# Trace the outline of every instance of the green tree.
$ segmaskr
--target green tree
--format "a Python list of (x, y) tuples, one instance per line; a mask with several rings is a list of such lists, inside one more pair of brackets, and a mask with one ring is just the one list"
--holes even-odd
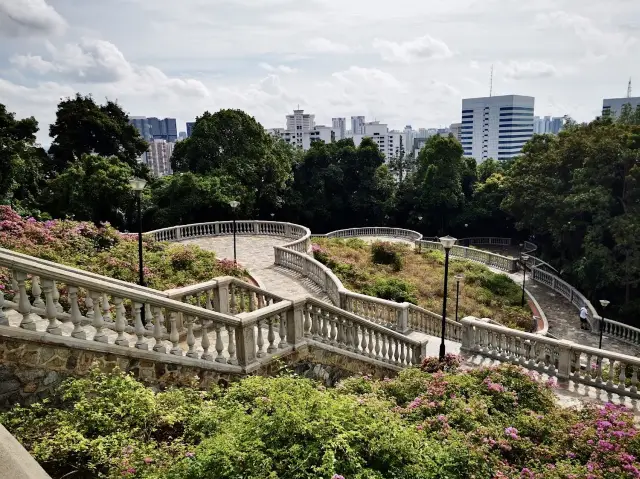
[(52, 156), (51, 169), (56, 173), (61, 173), (78, 158), (86, 154), (95, 154), (105, 157), (115, 156), (122, 162), (128, 165), (136, 175), (148, 177), (148, 171), (146, 167), (138, 162), (138, 158), (148, 149), (148, 144), (139, 134), (138, 130), (130, 124), (128, 116), (117, 103), (107, 101), (105, 105), (98, 105), (91, 96), (83, 96), (79, 93), (73, 98), (68, 98), (61, 101), (58, 106), (55, 123), (50, 126), (50, 136), (54, 139), (48, 153)]
[(283, 141), (267, 134), (262, 126), (252, 117), (240, 110), (227, 109), (213, 113), (205, 112), (202, 116), (197, 118), (191, 137), (177, 144), (171, 159), (173, 172), (189, 172), (204, 175), (235, 178), (246, 190), (246, 201), (249, 207), (248, 211), (263, 216), (282, 206), (284, 190), (292, 179), (292, 167), (299, 159), (299, 153)]
[(85, 220), (92, 221), (97, 224), (107, 221), (118, 227), (123, 226), (131, 211), (134, 200), (133, 194), (130, 189), (129, 180), (134, 174), (133, 168), (116, 157), (104, 157), (97, 155), (84, 154), (78, 159), (71, 163), (62, 173), (50, 180), (43, 199), (47, 209), (54, 217), (72, 217), (77, 220)]
[(0, 103), (0, 203), (8, 203), (21, 213), (37, 214), (37, 198), (44, 179), (43, 162), (46, 158), (46, 153), (36, 142), (36, 134), (38, 130), (38, 124), (34, 117), (16, 120), (14, 113), (7, 111), (5, 106)]

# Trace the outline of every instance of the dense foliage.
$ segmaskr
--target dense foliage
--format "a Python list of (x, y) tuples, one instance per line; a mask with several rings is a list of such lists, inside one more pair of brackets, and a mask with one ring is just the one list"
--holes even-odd
[[(363, 226), (394, 226), (415, 229), (428, 236), (450, 234), (459, 238), (486, 235), (516, 238), (517, 242), (534, 236), (541, 256), (597, 305), (601, 297), (612, 301), (606, 314), (633, 324), (640, 315), (640, 209), (640, 110), (623, 109), (618, 119), (603, 118), (581, 126), (570, 121), (558, 136), (535, 135), (519, 159), (506, 161), (488, 160), (479, 165), (472, 159), (463, 157), (461, 145), (452, 137), (432, 136), (415, 158), (406, 154), (401, 145), (394, 158), (385, 158), (371, 139), (364, 139), (357, 148), (350, 138), (329, 144), (316, 142), (304, 153), (269, 135), (253, 117), (239, 110), (223, 110), (198, 116), (192, 137), (177, 144), (173, 157), (174, 175), (153, 180), (143, 196), (143, 219), (146, 230), (183, 223), (231, 219), (230, 199), (241, 201), (237, 213), (242, 218), (276, 219), (302, 224), (319, 233), (343, 228)], [(110, 101), (101, 106), (87, 95), (62, 100), (50, 131), (53, 141), (48, 157), (34, 141), (38, 123), (32, 118), (18, 120), (0, 105), (0, 159), (5, 166), (0, 173), (0, 203), (12, 205), (19, 213), (45, 219), (74, 215), (77, 220), (110, 221), (116, 228), (131, 229), (137, 220), (132, 196), (125, 192), (127, 175), (148, 175), (135, 159), (147, 148), (121, 107)]]
[[(443, 275), (444, 255), (438, 251), (416, 251), (407, 244), (401, 243), (377, 242), (369, 244), (359, 239), (336, 239), (314, 238), (313, 253), (316, 259), (331, 268), (347, 288), (353, 291), (398, 302), (409, 302), (441, 314), (443, 291)], [(529, 331), (532, 326), (532, 314), (528, 307), (521, 308), (521, 286), (515, 283), (507, 275), (494, 273), (483, 265), (475, 262), (451, 258), (449, 270), (447, 316), (454, 319), (456, 304), (456, 275), (462, 275), (459, 298), (459, 319), (467, 316), (488, 317), (509, 327)]]
[[(62, 220), (51, 220), (39, 222), (32, 218), (23, 218), (6, 206), (0, 206), (0, 247), (71, 266), (117, 279), (137, 283), (139, 273), (137, 235), (121, 234), (108, 224), (97, 226), (91, 223)], [(217, 260), (214, 253), (192, 246), (159, 242), (145, 236), (143, 240), (145, 281), (149, 287), (162, 290), (198, 283), (223, 275), (244, 276), (245, 271), (234, 266), (233, 261)], [(10, 285), (7, 271), (0, 268), (0, 288)]]
[[(283, 375), (277, 378), (250, 377), (223, 389), (215, 388), (207, 392), (186, 388), (155, 392), (122, 373), (106, 375), (94, 370), (89, 377), (65, 381), (54, 398), (28, 407), (17, 407), (1, 416), (0, 420), (56, 479), (64, 477), (214, 479), (310, 478), (379, 479), (476, 478), (623, 479), (639, 477), (640, 438), (631, 413), (618, 405), (588, 406), (581, 410), (564, 409), (556, 405), (552, 391), (554, 382), (540, 383), (536, 374), (513, 366), (457, 371), (455, 358), (440, 365), (425, 364), (434, 374), (415, 369), (405, 370), (395, 379), (373, 380), (369, 377), (350, 378), (332, 389), (307, 380)], [(446, 366), (449, 372), (436, 371)]]

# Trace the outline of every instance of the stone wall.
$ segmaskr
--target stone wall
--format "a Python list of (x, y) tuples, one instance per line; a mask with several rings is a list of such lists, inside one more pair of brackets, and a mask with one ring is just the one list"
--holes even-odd
[[(217, 371), (211, 370), (212, 363), (189, 358), (165, 355), (160, 360), (157, 354), (132, 348), (125, 349), (112, 345), (95, 343), (11, 328), (9, 337), (0, 326), (0, 410), (5, 410), (16, 404), (30, 404), (50, 396), (60, 383), (69, 376), (80, 377), (86, 375), (94, 365), (107, 372), (117, 368), (130, 373), (145, 384), (162, 388), (172, 385), (190, 385), (197, 376), (199, 388), (207, 389), (214, 384), (227, 384), (244, 376), (237, 366), (214, 363)], [(344, 378), (356, 374), (367, 374), (377, 378), (394, 376), (399, 368), (372, 363), (370, 359), (358, 357), (355, 353), (333, 351), (331, 346), (310, 342), (285, 355), (281, 360), (263, 365), (252, 374), (274, 375), (285, 365), (301, 376), (319, 380), (330, 386)]]

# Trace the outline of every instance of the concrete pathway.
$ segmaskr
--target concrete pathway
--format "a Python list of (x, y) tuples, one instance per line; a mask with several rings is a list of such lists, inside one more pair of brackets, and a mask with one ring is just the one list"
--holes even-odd
[[(238, 236), (236, 240), (237, 260), (244, 267), (257, 279), (263, 283), (266, 290), (287, 298), (293, 298), (300, 295), (310, 294), (317, 298), (328, 302), (328, 297), (314, 284), (299, 274), (285, 268), (281, 268), (274, 265), (274, 246), (281, 246), (293, 240), (283, 238), (264, 236)], [(201, 238), (183, 241), (182, 244), (195, 244), (204, 249), (215, 252), (218, 258), (233, 260), (233, 238), (229, 236), (219, 237)]]

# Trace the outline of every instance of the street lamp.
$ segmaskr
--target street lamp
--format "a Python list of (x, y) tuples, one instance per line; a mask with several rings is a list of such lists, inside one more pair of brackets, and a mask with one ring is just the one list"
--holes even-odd
[(523, 279), (522, 292), (521, 307), (524, 307), (525, 303), (525, 294), (526, 272), (526, 263), (529, 259), (529, 255), (523, 254), (521, 256), (521, 260), (523, 268)]
[[(139, 272), (139, 283), (141, 286), (145, 286), (144, 276), (143, 261), (142, 231), (141, 202), (141, 194), (146, 185), (146, 181), (144, 179), (132, 178), (129, 183), (132, 190), (133, 190), (137, 200), (138, 224), (138, 238)], [(144, 305), (141, 309), (141, 320), (144, 325), (145, 323), (145, 309)]]
[(234, 265), (238, 266), (237, 265), (237, 260), (236, 237), (236, 209), (239, 205), (240, 204), (237, 200), (233, 200), (229, 202), (229, 204), (233, 211), (233, 243), (234, 261)]
[[(420, 223), (420, 230), (421, 228), (421, 223), (423, 219), (423, 216), (418, 216), (418, 219)], [(418, 241), (419, 245), (419, 253), (421, 253), (421, 241), (423, 240), (420, 240)]]
[(441, 341), (439, 355), (439, 359), (443, 362), (445, 355), (445, 339), (446, 317), (446, 307), (447, 297), (448, 277), (449, 253), (457, 240), (450, 236), (440, 237), (439, 239), (445, 251), (445, 262), (444, 285), (443, 310), (442, 314), (441, 335)]
[[(465, 229), (465, 236), (469, 235), (468, 234), (468, 224), (466, 224), (464, 225)], [(467, 237), (466, 242), (466, 247), (469, 247), (470, 241)]]
[(599, 300), (600, 303), (603, 309), (603, 314), (600, 320), (600, 324), (599, 345), (599, 349), (602, 349), (602, 345), (604, 326), (604, 310), (610, 303), (610, 301), (606, 300)]
[(272, 213), (270, 214), (273, 222), (275, 215), (275, 214), (276, 213)]
[(459, 298), (460, 282), (464, 279), (464, 275), (460, 274), (459, 274), (455, 276), (456, 282), (456, 298), (455, 319), (457, 323), (458, 321), (458, 314)]

